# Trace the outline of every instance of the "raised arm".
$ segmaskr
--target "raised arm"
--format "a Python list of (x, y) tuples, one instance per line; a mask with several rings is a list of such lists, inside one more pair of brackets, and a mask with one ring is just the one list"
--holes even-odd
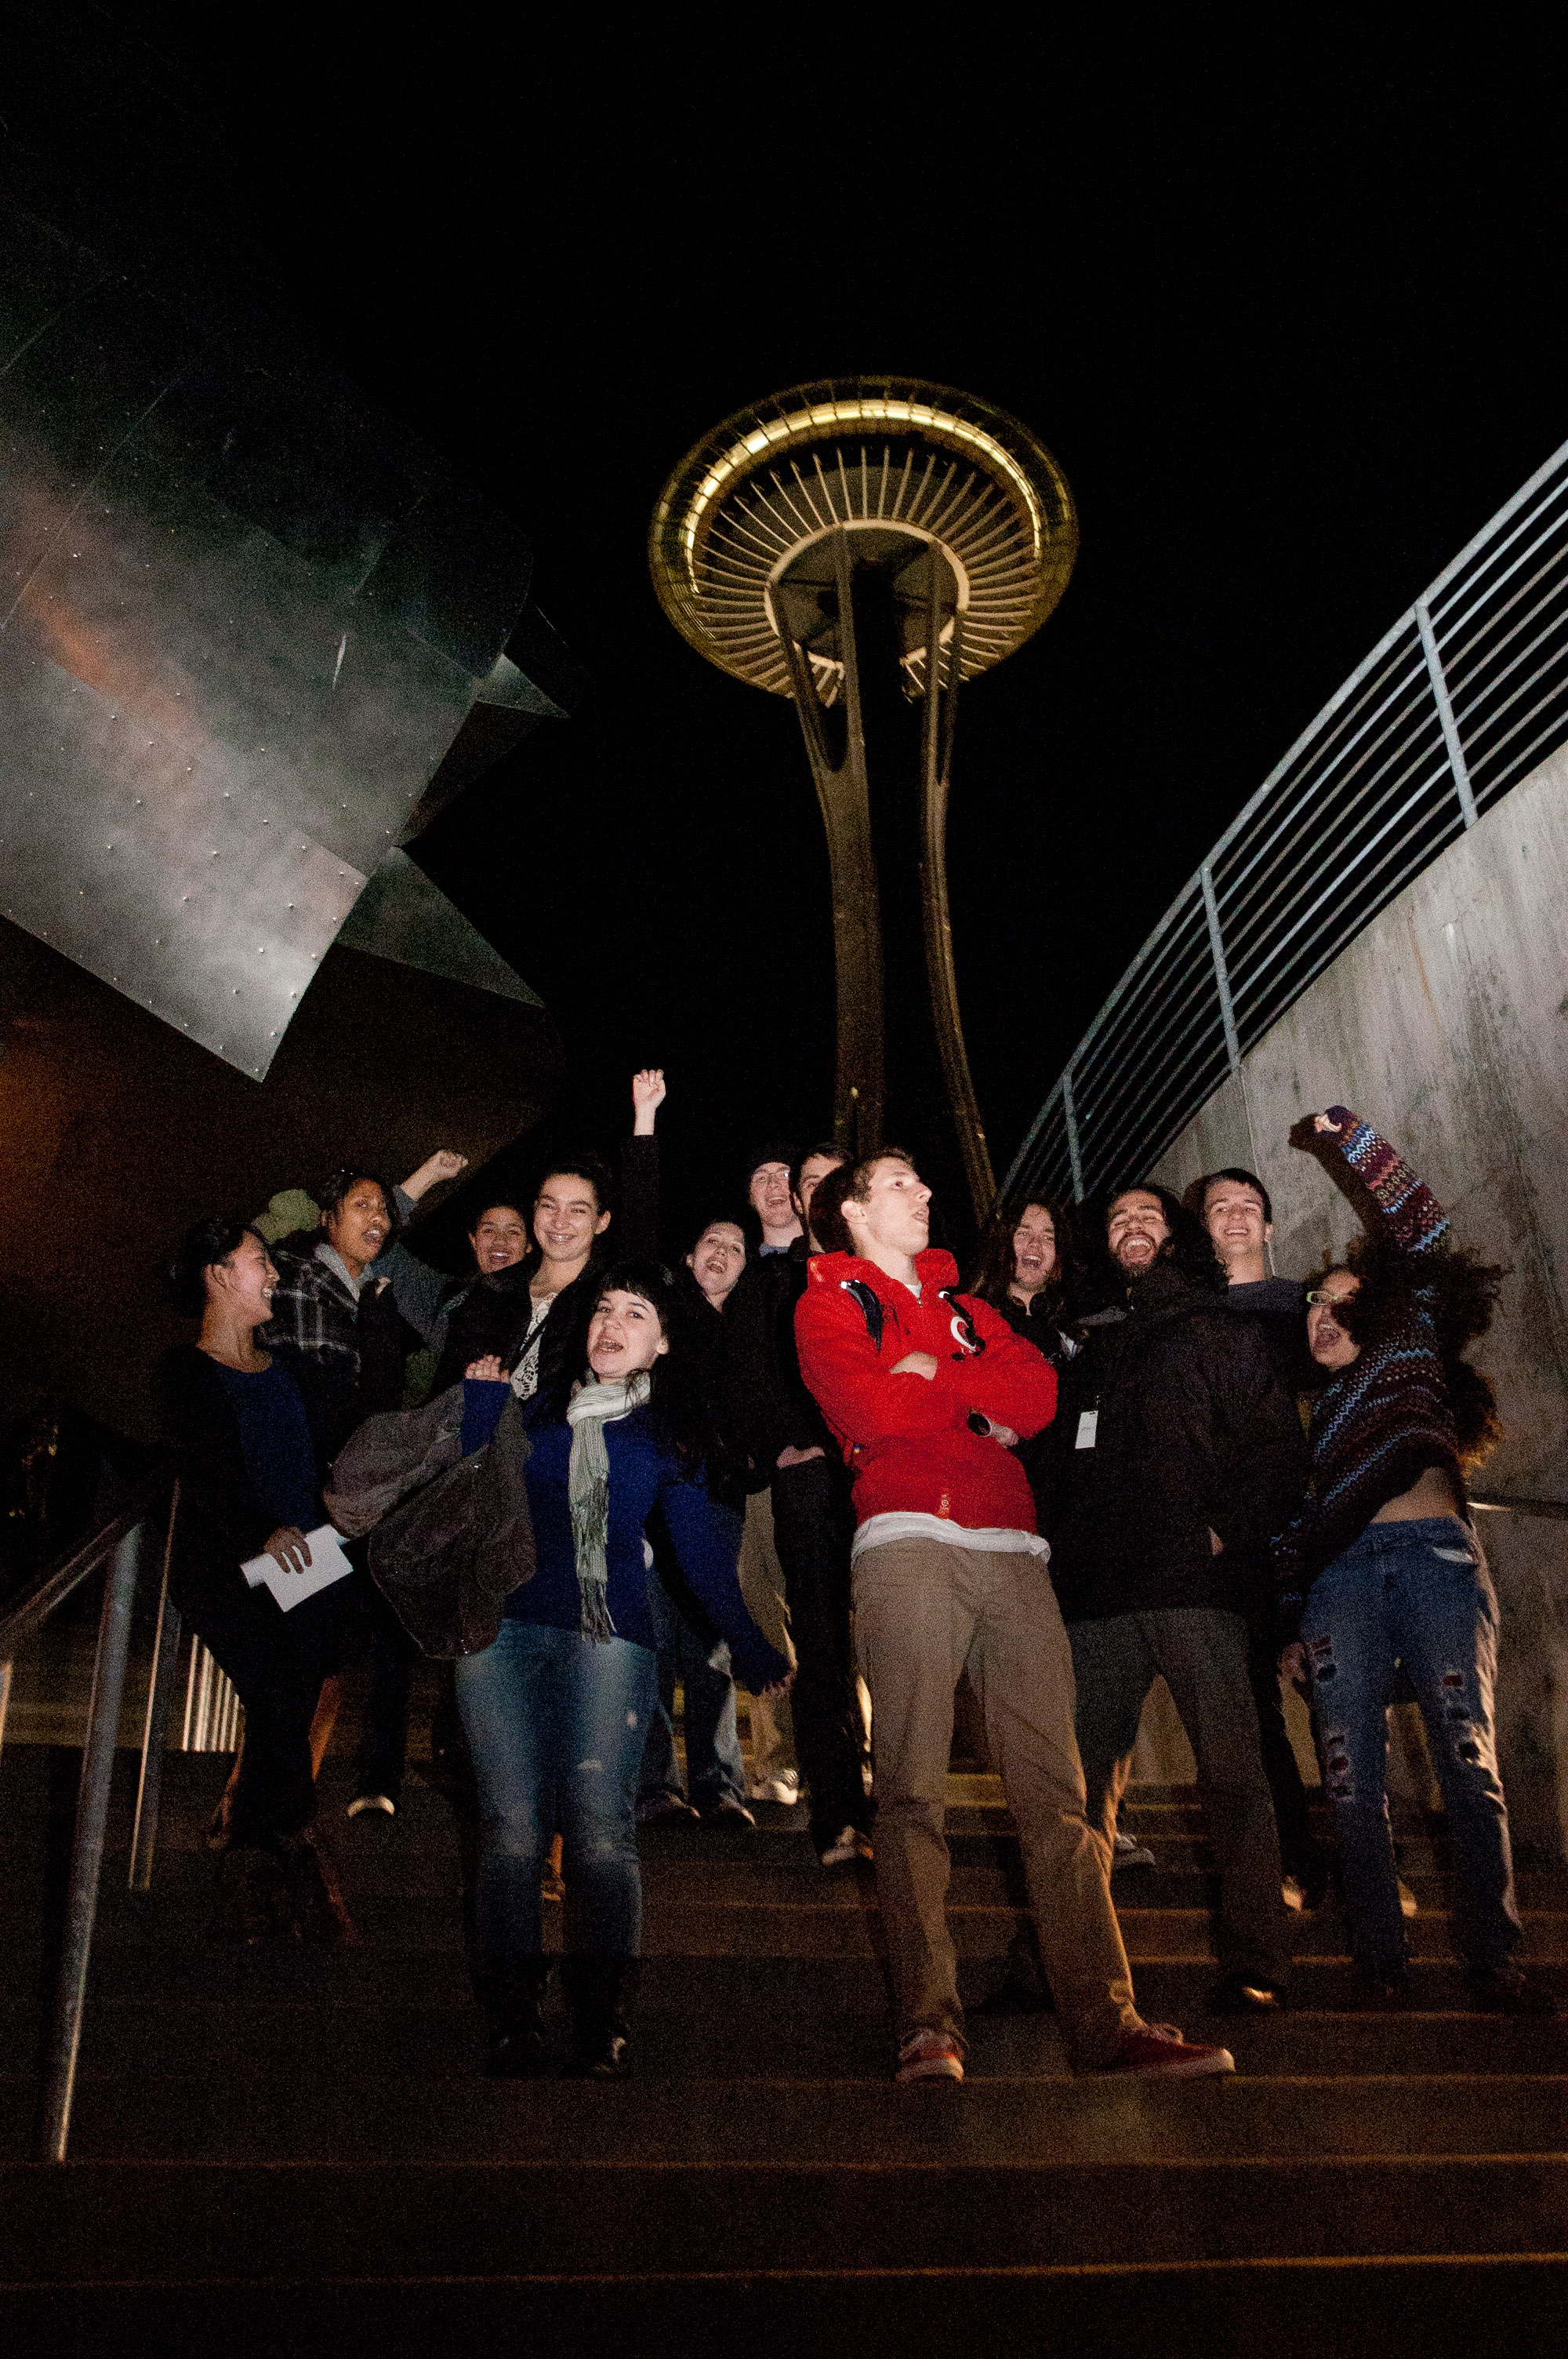
[(1413, 1255), (1430, 1251), (1445, 1234), (1450, 1225), (1441, 1205), (1389, 1142), (1349, 1108), (1337, 1104), (1314, 1117), (1314, 1131), (1335, 1146), (1368, 1190), (1393, 1241), (1405, 1252)]
[[(390, 1279), (396, 1309), (428, 1345), (438, 1346), (446, 1332), (446, 1316), (456, 1283), (449, 1274), (426, 1262), (397, 1236), (387, 1244), (373, 1266), (375, 1276)], [(406, 1222), (411, 1216), (417, 1199), (410, 1194), (410, 1182), (395, 1190), (399, 1222)]]
[(623, 1147), (622, 1160), (622, 1201), (611, 1245), (613, 1258), (660, 1258), (660, 1159), (655, 1130), (656, 1115), (667, 1092), (662, 1069), (645, 1069), (633, 1077), (633, 1132)]

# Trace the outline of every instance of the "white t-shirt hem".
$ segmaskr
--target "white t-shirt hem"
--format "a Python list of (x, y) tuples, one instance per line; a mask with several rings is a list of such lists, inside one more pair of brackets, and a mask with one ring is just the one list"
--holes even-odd
[(919, 1511), (888, 1511), (873, 1516), (857, 1528), (851, 1549), (851, 1561), (871, 1548), (905, 1539), (933, 1539), (947, 1545), (986, 1552), (1027, 1553), (1048, 1560), (1051, 1552), (1047, 1540), (1039, 1534), (999, 1527), (966, 1527), (947, 1518)]

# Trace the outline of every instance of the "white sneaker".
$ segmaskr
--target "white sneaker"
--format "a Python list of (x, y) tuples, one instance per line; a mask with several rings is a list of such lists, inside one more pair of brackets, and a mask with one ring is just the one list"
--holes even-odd
[(1128, 1868), (1142, 1866), (1152, 1867), (1156, 1865), (1155, 1855), (1150, 1848), (1118, 1832), (1113, 1840), (1112, 1872)]
[(871, 1839), (851, 1825), (846, 1825), (833, 1843), (819, 1854), (820, 1864), (825, 1867), (854, 1862), (860, 1859), (870, 1860), (873, 1855)]
[(923, 2027), (914, 2032), (900, 2047), (895, 2079), (900, 2085), (910, 2085), (927, 2081), (943, 2080), (962, 2082), (965, 2074), (960, 2044), (951, 2034)]
[(798, 1775), (787, 1773), (775, 1777), (749, 1783), (747, 1789), (748, 1799), (752, 1801), (773, 1804), (783, 1807), (795, 1807), (799, 1801)]

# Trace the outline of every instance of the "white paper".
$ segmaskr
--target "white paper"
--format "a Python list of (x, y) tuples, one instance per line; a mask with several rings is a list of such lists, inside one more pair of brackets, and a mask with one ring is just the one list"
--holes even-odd
[(1075, 1447), (1079, 1451), (1096, 1448), (1098, 1424), (1098, 1409), (1081, 1411), (1079, 1418)]
[(247, 1582), (252, 1589), (264, 1584), (271, 1591), (281, 1609), (287, 1612), (311, 1596), (348, 1576), (353, 1569), (344, 1552), (341, 1535), (329, 1522), (306, 1535), (310, 1555), (310, 1565), (302, 1572), (286, 1571), (270, 1553), (264, 1552), (241, 1566)]

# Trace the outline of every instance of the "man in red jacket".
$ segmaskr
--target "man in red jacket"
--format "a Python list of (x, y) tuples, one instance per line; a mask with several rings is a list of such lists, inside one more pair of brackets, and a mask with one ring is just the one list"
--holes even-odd
[(1011, 1448), (1051, 1420), (1056, 1400), (1054, 1370), (988, 1305), (958, 1293), (953, 1257), (928, 1247), (930, 1192), (903, 1152), (891, 1148), (825, 1177), (813, 1201), (812, 1229), (828, 1250), (814, 1258), (795, 1320), (801, 1370), (843, 1450), (854, 1484), (853, 1595), (858, 1655), (872, 1697), (877, 1884), (897, 1990), (900, 2082), (963, 2078), (962, 2015), (945, 1907), (949, 1873), (943, 1814), (956, 1683), (967, 1666), (1021, 1843), (1041, 1949), (1074, 2061), (1081, 2070), (1179, 2078), (1235, 2069), (1227, 2050), (1186, 2044), (1176, 2030), (1141, 2023), (1109, 1891), (1110, 1845), (1086, 1820), (1084, 1781), (1075, 1737), (1072, 1658), (1037, 1535), (1030, 1487)]

